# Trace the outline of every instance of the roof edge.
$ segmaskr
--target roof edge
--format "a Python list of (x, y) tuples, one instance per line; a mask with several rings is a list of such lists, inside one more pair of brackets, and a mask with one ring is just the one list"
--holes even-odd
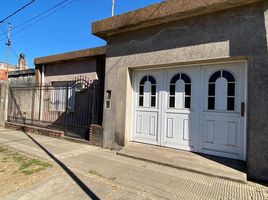
[(61, 62), (62, 61), (66, 61), (84, 58), (88, 57), (92, 57), (100, 55), (105, 55), (106, 53), (106, 46), (102, 46), (98, 47), (87, 49), (80, 50), (63, 53), (40, 57), (34, 59), (34, 64), (37, 65), (44, 64)]
[(103, 39), (107, 39), (108, 36), (125, 32), (130, 31), (136, 30), (174, 21), (196, 16), (204, 14), (207, 14), (227, 9), (238, 7), (245, 5), (265, 1), (263, 0), (186, 0), (188, 1), (180, 0), (170, 0), (159, 3), (126, 13), (105, 19), (93, 22), (92, 25), (92, 34), (97, 36)]

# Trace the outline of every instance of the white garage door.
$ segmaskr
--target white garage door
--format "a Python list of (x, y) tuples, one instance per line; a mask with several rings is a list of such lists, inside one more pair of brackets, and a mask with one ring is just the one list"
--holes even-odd
[(225, 64), (217, 65), (180, 68), (157, 70), (143, 70), (135, 71), (134, 82), (134, 110), (133, 131), (132, 140), (134, 141), (164, 146), (207, 154), (231, 158), (245, 160), (245, 120), (244, 113), (245, 91), (245, 63), (236, 63), (234, 64)]

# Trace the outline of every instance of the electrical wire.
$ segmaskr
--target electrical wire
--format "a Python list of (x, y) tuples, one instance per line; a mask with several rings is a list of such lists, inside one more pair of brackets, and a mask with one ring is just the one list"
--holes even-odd
[(51, 13), (47, 15), (42, 18), (41, 18), (35, 22), (17, 31), (12, 34), (12, 36), (13, 36), (25, 30), (25, 29), (29, 28), (38, 23), (44, 19), (45, 19), (54, 14), (60, 10), (64, 8), (73, 3), (73, 2), (74, 1), (68, 3), (68, 4), (61, 7)]
[(17, 13), (19, 12), (28, 6), (36, 1), (37, 0), (32, 0), (32, 1), (28, 3), (19, 9), (17, 10), (13, 13), (8, 16), (2, 20), (1, 19), (0, 23), (2, 23), (6, 20), (13, 16)]
[(11, 50), (16, 57), (19, 58), (19, 56), (16, 52), (11, 46), (10, 48)]
[[(53, 6), (41, 13), (31, 18), (16, 26), (11, 29), (14, 30), (29, 22), (34, 20), (39, 17), (52, 10), (65, 3), (66, 2), (70, 1), (69, 0), (65, 0)], [(7, 31), (5, 32), (1, 34), (0, 35), (0, 36), (7, 33)]]
[[(10, 35), (13, 36), (23, 31), (28, 28), (29, 28), (38, 23), (44, 19), (49, 17), (50, 16), (54, 14), (60, 10), (68, 6), (76, 1), (79, 1), (77, 0), (73, 0), (71, 1), (67, 4), (62, 6), (55, 10), (51, 13), (43, 17), (31, 24), (17, 31)], [(7, 38), (4, 38), (0, 40), (1, 41), (5, 40)], [(68, 0), (63, 1), (66, 2), (70, 0)]]

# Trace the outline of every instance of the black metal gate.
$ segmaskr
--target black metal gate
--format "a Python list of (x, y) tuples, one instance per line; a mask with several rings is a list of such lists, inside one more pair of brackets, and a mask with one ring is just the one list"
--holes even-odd
[(8, 111), (8, 121), (13, 122), (61, 130), (65, 131), (65, 135), (79, 138), (88, 139), (89, 128), (91, 123), (101, 124), (102, 119), (103, 87), (97, 80), (92, 81), (82, 77), (80, 77), (72, 81), (65, 82), (67, 81), (52, 82), (51, 84), (43, 86), (10, 86), (9, 92)]

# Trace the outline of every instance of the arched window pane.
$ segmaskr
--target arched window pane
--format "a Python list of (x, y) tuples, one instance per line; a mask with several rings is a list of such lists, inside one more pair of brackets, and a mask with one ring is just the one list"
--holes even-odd
[(185, 97), (185, 108), (191, 108), (191, 98), (189, 97)]
[(170, 85), (170, 95), (175, 95), (175, 85)]
[(156, 85), (152, 85), (151, 88), (151, 93), (152, 95), (156, 95)]
[(175, 84), (177, 81), (178, 80), (180, 79), (180, 74), (177, 74), (172, 78), (170, 83), (173, 84)]
[(209, 86), (209, 90), (208, 95), (211, 96), (215, 96), (215, 84), (213, 83), (211, 84), (210, 82)]
[[(216, 109), (223, 110), (234, 111), (235, 109), (235, 79), (234, 75), (230, 72), (225, 70), (220, 70), (211, 75), (208, 86), (208, 109), (212, 110)], [(221, 81), (218, 81), (219, 78), (221, 78)], [(224, 79), (225, 80), (225, 84), (223, 84)], [(216, 88), (218, 88), (218, 89), (216, 93)], [(221, 84), (221, 87), (220, 86), (220, 85), (217, 84)], [(225, 87), (222, 86), (225, 85)], [(219, 89), (218, 86), (220, 87)]]
[(185, 87), (185, 95), (186, 95), (190, 96), (191, 94), (191, 84), (186, 84)]
[(208, 109), (210, 110), (214, 110), (215, 108), (215, 97), (209, 97), (208, 100)]
[(175, 106), (175, 97), (173, 96), (174, 97), (170, 97), (169, 106), (169, 107), (174, 108)]
[(210, 77), (209, 82), (216, 82), (216, 81), (220, 76), (221, 78), (221, 71), (218, 71), (216, 72)]
[(227, 110), (233, 111), (235, 108), (235, 98), (233, 97), (228, 97), (227, 104)]
[(184, 80), (185, 83), (191, 83), (191, 81), (189, 77), (190, 76), (186, 76), (188, 75), (182, 73), (181, 75), (181, 79)]
[(228, 83), (228, 96), (235, 96), (235, 83)]
[(235, 78), (234, 78), (233, 74), (227, 71), (223, 71), (222, 74), (223, 77), (227, 79), (228, 82), (235, 82)]
[(151, 107), (155, 107), (156, 105), (156, 96), (152, 96), (151, 99)]
[(141, 79), (139, 89), (139, 106), (143, 106), (147, 107), (150, 106), (155, 107), (156, 105), (156, 83), (155, 79), (151, 76), (147, 76), (149, 75), (145, 76)]
[(148, 81), (152, 82), (150, 83), (152, 84), (156, 84), (156, 83), (155, 79), (151, 76), (148, 76)]
[(139, 106), (143, 106), (143, 96), (140, 96), (139, 99)]
[(172, 108), (190, 108), (191, 106), (191, 80), (189, 76), (183, 73), (179, 73), (175, 75), (174, 75), (170, 81), (169, 102), (169, 107)]
[(139, 91), (140, 95), (144, 95), (144, 86), (142, 85), (141, 84), (140, 89)]
[(140, 85), (144, 85), (144, 84), (147, 80), (147, 76), (145, 76), (145, 78), (144, 76), (140, 82)]

